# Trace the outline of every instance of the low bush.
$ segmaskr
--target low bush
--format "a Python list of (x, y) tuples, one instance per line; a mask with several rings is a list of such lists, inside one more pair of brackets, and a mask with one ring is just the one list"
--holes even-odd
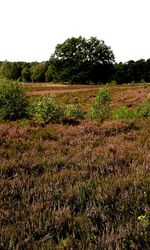
[(116, 86), (118, 84), (116, 80), (112, 80), (109, 84), (109, 85), (114, 86)]
[(145, 117), (149, 117), (150, 115), (150, 98), (149, 98), (142, 103), (143, 104), (138, 105), (135, 111), (135, 117), (140, 118)]
[(91, 119), (92, 120), (100, 120), (102, 121), (108, 119), (110, 116), (110, 108), (109, 103), (111, 99), (109, 90), (107, 88), (103, 88), (101, 89), (100, 89), (93, 101), (93, 102), (87, 114), (87, 118)]
[(120, 106), (114, 111), (113, 118), (117, 120), (129, 119), (134, 118), (134, 114), (131, 110), (126, 107), (127, 106), (121, 105), (123, 106)]
[(67, 118), (73, 118), (77, 119), (75, 118), (79, 119), (77, 118), (83, 119), (84, 117), (84, 113), (82, 109), (79, 104), (69, 104), (65, 110), (64, 113)]
[(63, 111), (62, 110), (58, 105), (56, 101), (56, 97), (53, 95), (49, 95), (51, 96), (42, 96), (37, 100), (36, 101), (32, 100), (30, 103), (29, 110), (29, 114), (32, 119), (33, 117), (33, 119), (36, 123), (43, 124), (50, 122), (56, 122), (60, 121), (63, 115)]
[(28, 101), (25, 90), (22, 84), (16, 81), (12, 81), (4, 80), (0, 82), (0, 119), (3, 120), (14, 120), (25, 117), (27, 115)]
[(126, 106), (122, 106), (118, 107), (118, 109), (114, 111), (113, 118), (118, 120), (129, 119), (136, 119), (145, 117), (149, 117), (150, 115), (150, 99), (148, 99), (143, 102), (144, 103), (139, 104), (136, 108), (132, 109), (127, 108)]

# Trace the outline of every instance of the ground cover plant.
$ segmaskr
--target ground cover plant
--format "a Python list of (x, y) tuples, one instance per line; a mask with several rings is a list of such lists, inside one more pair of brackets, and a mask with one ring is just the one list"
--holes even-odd
[[(142, 118), (117, 120), (110, 118), (103, 121), (78, 119), (78, 123), (66, 123), (62, 121), (57, 123), (38, 124), (29, 119), (22, 119), (15, 121), (0, 121), (0, 167), (1, 207), (0, 211), (1, 225), (1, 238), (0, 243), (1, 249), (59, 249), (74, 249), (150, 249), (150, 243), (150, 142), (150, 117), (142, 115)], [(140, 86), (116, 86), (110, 87), (111, 97), (109, 101), (109, 107), (114, 110), (123, 105), (129, 109), (136, 110), (140, 102), (144, 104), (149, 92), (149, 87)], [(80, 104), (85, 112), (91, 107), (93, 100), (97, 94), (97, 90), (91, 90), (84, 92), (58, 94), (59, 105), (65, 107), (73, 103), (75, 107)]]

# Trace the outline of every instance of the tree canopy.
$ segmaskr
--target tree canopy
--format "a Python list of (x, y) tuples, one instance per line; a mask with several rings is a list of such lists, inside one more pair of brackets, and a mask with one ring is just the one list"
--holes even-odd
[(104, 41), (98, 39), (94, 37), (89, 38), (91, 39), (86, 39), (81, 36), (77, 38), (73, 37), (68, 39), (61, 44), (57, 45), (54, 53), (50, 59), (50, 77), (55, 81), (78, 82), (107, 82), (111, 72), (113, 62), (115, 61), (114, 55), (110, 47), (105, 44)]

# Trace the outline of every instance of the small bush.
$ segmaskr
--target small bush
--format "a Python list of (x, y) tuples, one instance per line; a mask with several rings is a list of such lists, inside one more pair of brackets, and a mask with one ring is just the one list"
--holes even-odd
[(118, 84), (116, 80), (112, 80), (110, 83), (111, 86), (116, 86)]
[(128, 109), (126, 106), (120, 106), (114, 113), (113, 117), (116, 119), (122, 120), (123, 119), (135, 119), (139, 118), (148, 117), (150, 116), (150, 99), (145, 100), (142, 104), (140, 104), (133, 110)]
[(87, 118), (91, 120), (98, 120), (103, 121), (109, 118), (110, 116), (110, 111), (108, 106), (106, 105), (102, 107), (99, 108), (101, 109), (96, 109), (95, 107), (91, 107), (87, 114)]
[(49, 95), (51, 96), (41, 96), (38, 101), (33, 101), (30, 103), (29, 112), (30, 117), (32, 117), (36, 123), (44, 124), (50, 122), (56, 122), (60, 121), (61, 117), (63, 116), (63, 112), (61, 108), (60, 109), (58, 105), (56, 102), (56, 97), (53, 95)]
[(25, 117), (27, 115), (28, 99), (24, 88), (22, 84), (16, 81), (12, 81), (4, 80), (0, 83), (0, 119), (3, 120), (14, 120)]
[(123, 105), (119, 107), (118, 108), (114, 113), (113, 117), (118, 120), (120, 120), (134, 118), (134, 113), (125, 106)]
[(150, 98), (146, 100), (142, 103), (143, 104), (138, 105), (135, 111), (135, 115), (137, 118), (148, 117), (150, 116)]
[(93, 102), (94, 105), (103, 104), (104, 104), (108, 103), (111, 99), (110, 91), (106, 88), (100, 88)]
[(66, 108), (64, 113), (66, 117), (78, 119), (78, 118), (83, 119), (84, 117), (84, 113), (79, 104), (71, 104), (67, 105), (67, 108)]
[(109, 90), (107, 88), (103, 88), (101, 89), (100, 89), (93, 101), (92, 105), (87, 114), (87, 118), (91, 119), (92, 120), (100, 120), (102, 121), (108, 119), (110, 116), (110, 110), (109, 103), (111, 99)]

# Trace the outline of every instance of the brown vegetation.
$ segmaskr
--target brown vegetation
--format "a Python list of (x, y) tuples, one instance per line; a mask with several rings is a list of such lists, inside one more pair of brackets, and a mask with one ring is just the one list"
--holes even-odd
[[(150, 170), (150, 118), (132, 121), (116, 121), (110, 120), (103, 122), (83, 121), (55, 124), (49, 124), (40, 127), (27, 120), (23, 120), (12, 122), (0, 122), (0, 163), (1, 177), (0, 181), (1, 191), (1, 249), (45, 249), (69, 250), (92, 249), (149, 249), (150, 245)], [(132, 88), (128, 86), (112, 87), (112, 106), (119, 106), (123, 100), (126, 104), (135, 105), (147, 95), (148, 90), (142, 86)], [(69, 103), (69, 98), (80, 102), (86, 108), (95, 94), (95, 90), (87, 92), (59, 96), (61, 103)]]

